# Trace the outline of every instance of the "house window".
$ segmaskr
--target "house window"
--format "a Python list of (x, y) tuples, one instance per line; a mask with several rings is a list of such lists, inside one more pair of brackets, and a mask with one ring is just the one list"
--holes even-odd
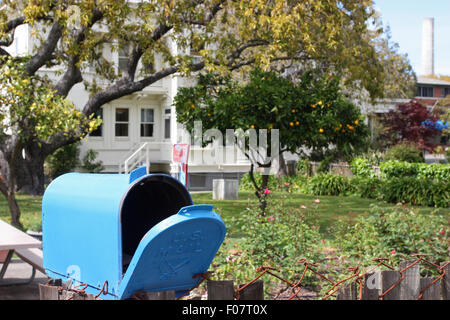
[(418, 96), (421, 97), (434, 97), (434, 89), (433, 87), (419, 86), (418, 89)]
[(444, 97), (444, 98), (448, 96), (449, 94), (450, 96), (450, 87), (445, 87), (443, 88), (442, 89), (442, 97)]
[(145, 108), (146, 109), (141, 109), (141, 118), (140, 133), (141, 137), (151, 137), (153, 136), (154, 118), (154, 111), (153, 109)]
[[(89, 136), (94, 137), (101, 137), (103, 136), (102, 132), (103, 124), (101, 124), (98, 128), (90, 133)], [(103, 120), (103, 109), (101, 108), (96, 112), (94, 117), (96, 118), (101, 117), (99, 118)]]
[(115, 136), (120, 137), (126, 137), (128, 136), (129, 116), (129, 109), (127, 108), (116, 108), (115, 115)]
[(170, 133), (171, 121), (171, 109), (165, 109), (164, 120), (164, 139), (170, 139), (171, 137)]
[(127, 66), (129, 58), (130, 46), (127, 44), (121, 44), (118, 51), (118, 68), (120, 72), (123, 72), (127, 70)]

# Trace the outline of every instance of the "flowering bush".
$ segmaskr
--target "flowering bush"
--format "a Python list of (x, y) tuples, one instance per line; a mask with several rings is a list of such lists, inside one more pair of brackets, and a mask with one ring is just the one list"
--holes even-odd
[[(238, 282), (243, 283), (250, 280), (257, 275), (256, 268), (262, 265), (275, 267), (280, 275), (288, 279), (298, 278), (305, 267), (297, 261), (303, 257), (313, 262), (320, 262), (322, 258), (321, 246), (323, 246), (323, 239), (314, 220), (309, 216), (309, 212), (305, 206), (294, 209), (283, 206), (286, 201), (281, 200), (277, 201), (271, 201), (266, 209), (264, 217), (260, 215), (259, 207), (249, 207), (238, 216), (233, 218), (229, 226), (238, 227), (244, 236), (240, 242), (231, 246), (223, 246), (212, 263), (216, 279), (233, 279)], [(311, 285), (314, 278), (311, 274), (303, 282)], [(265, 284), (269, 288), (274, 284), (269, 282)]]
[(365, 266), (373, 265), (372, 259), (378, 257), (389, 258), (392, 265), (400, 261), (410, 259), (410, 255), (414, 253), (428, 254), (430, 261), (440, 262), (448, 260), (449, 250), (449, 238), (448, 222), (445, 216), (434, 214), (419, 214), (409, 207), (399, 206), (394, 209), (384, 209), (374, 206), (371, 210), (370, 215), (366, 217), (359, 217), (355, 223), (340, 222), (335, 226), (336, 236), (335, 244), (339, 251), (350, 264), (360, 261)]

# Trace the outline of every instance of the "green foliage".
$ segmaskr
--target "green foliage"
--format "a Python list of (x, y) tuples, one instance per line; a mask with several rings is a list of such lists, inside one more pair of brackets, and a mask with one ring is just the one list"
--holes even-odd
[(448, 260), (449, 235), (448, 224), (445, 217), (437, 214), (420, 214), (409, 208), (400, 206), (394, 209), (383, 209), (375, 206), (371, 210), (370, 215), (366, 217), (359, 217), (356, 222), (351, 224), (341, 221), (335, 227), (337, 240), (335, 244), (340, 252), (344, 254), (345, 258), (354, 262), (359, 261), (366, 267), (373, 266), (373, 258), (389, 257), (389, 264), (397, 265), (399, 261), (410, 259), (412, 253), (418, 253), (431, 255), (426, 259), (437, 262)]
[(379, 196), (380, 188), (383, 182), (379, 178), (375, 177), (356, 176), (351, 179), (352, 193), (362, 198), (376, 199), (380, 197)]
[[(263, 218), (260, 214), (259, 207), (249, 207), (238, 216), (234, 217), (231, 223), (234, 226), (239, 226), (244, 236), (237, 249), (222, 250), (214, 260), (213, 265), (218, 279), (233, 279), (242, 283), (248, 281), (256, 275), (254, 270), (261, 265), (276, 267), (282, 277), (289, 279), (299, 277), (304, 268), (302, 264), (297, 263), (298, 259), (305, 258), (312, 262), (318, 262), (323, 258), (320, 248), (323, 239), (314, 220), (298, 208), (293, 209), (285, 206), (282, 199), (277, 201), (270, 201)], [(305, 284), (312, 284), (314, 280), (314, 275), (308, 274), (305, 279)], [(238, 272), (243, 269), (252, 270), (254, 274), (243, 274)], [(273, 287), (273, 278), (271, 283), (266, 284)]]
[(98, 153), (97, 151), (90, 149), (86, 152), (86, 153), (82, 160), (82, 163), (81, 168), (88, 172), (93, 173), (98, 173), (104, 170), (103, 164), (101, 160), (97, 161), (96, 160)]
[(308, 158), (303, 158), (305, 159), (299, 159), (297, 163), (297, 172), (299, 175), (308, 176), (310, 175), (311, 171), (311, 166), (310, 162)]
[(394, 177), (413, 177), (417, 176), (418, 170), (418, 164), (414, 163), (407, 162), (395, 160), (391, 160), (380, 163), (380, 172), (382, 177), (388, 179)]
[(418, 178), (412, 177), (392, 177), (394, 178), (385, 179), (381, 185), (380, 191), (381, 199), (388, 202), (395, 203), (401, 202), (416, 205), (439, 207), (448, 208), (450, 201), (450, 182), (442, 182)]
[(55, 134), (62, 132), (68, 135), (72, 131), (80, 130), (80, 128), (84, 128), (85, 134), (91, 132), (100, 124), (101, 120), (94, 118), (88, 118), (74, 107), (75, 106), (67, 99), (56, 94), (55, 90), (47, 84), (47, 79), (36, 76), (29, 76), (25, 68), (26, 64), (22, 61), (28, 61), (30, 57), (23, 57), (23, 60), (17, 60), (7, 57), (0, 57), (0, 90), (2, 93), (0, 100), (0, 134), (14, 135), (18, 137), (22, 143), (26, 143), (33, 139), (47, 140)]
[(342, 195), (347, 192), (352, 190), (351, 182), (349, 178), (334, 174), (325, 174), (321, 173), (311, 178), (308, 182), (308, 186), (307, 187), (310, 194), (317, 195), (331, 195), (333, 196)]
[(375, 178), (377, 177), (377, 175), (373, 168), (371, 163), (368, 159), (359, 157), (357, 157), (352, 160), (350, 164), (350, 168), (354, 175), (358, 177)]
[(416, 163), (412, 163), (392, 160), (390, 161), (382, 162), (380, 166), (381, 174), (383, 178), (404, 177), (416, 177), (421, 179), (425, 179), (445, 182), (450, 181), (450, 164), (436, 164)]
[(48, 169), (48, 173), (52, 180), (61, 175), (70, 172), (79, 165), (79, 152), (78, 143), (73, 143), (65, 146), (56, 150), (53, 154), (49, 155), (46, 159), (46, 165)]
[[(307, 183), (307, 178), (301, 175), (276, 177), (275, 175), (270, 175), (267, 188), (272, 191), (276, 191), (297, 192), (304, 191)], [(251, 181), (248, 173), (243, 175), (239, 183), (239, 189), (242, 191), (254, 191), (254, 187)], [(257, 184), (261, 184), (262, 176), (259, 172), (254, 174)]]
[(424, 162), (424, 159), (421, 151), (415, 144), (411, 143), (401, 143), (394, 146), (387, 151), (386, 151), (384, 159), (385, 161), (394, 160), (409, 162), (411, 163)]
[(250, 75), (249, 82), (242, 86), (237, 82), (209, 74), (201, 76), (197, 86), (180, 89), (175, 99), (175, 104), (179, 121), (186, 125), (188, 132), (193, 130), (195, 121), (202, 121), (203, 130), (214, 128), (225, 134), (226, 129), (240, 129), (244, 131), (251, 129), (279, 129), (280, 146), (288, 151), (295, 152), (302, 146), (318, 149), (327, 148), (332, 142), (342, 154), (350, 154), (362, 146), (367, 146), (368, 128), (362, 121), (362, 116), (358, 107), (346, 100), (340, 91), (338, 79), (310, 72), (306, 73), (294, 83), (273, 72), (263, 72), (255, 69)]
[(418, 165), (417, 174), (418, 178), (441, 181), (450, 181), (450, 164), (439, 164), (433, 163), (435, 164), (420, 164)]

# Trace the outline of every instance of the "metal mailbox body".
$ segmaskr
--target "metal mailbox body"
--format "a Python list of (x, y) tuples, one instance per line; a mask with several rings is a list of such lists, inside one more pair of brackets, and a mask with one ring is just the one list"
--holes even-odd
[(107, 281), (109, 293), (101, 295), (101, 299), (127, 299), (139, 290), (152, 291), (174, 290), (183, 291), (196, 285), (201, 280), (192, 276), (206, 271), (224, 239), (226, 230), (223, 222), (210, 205), (193, 205), (190, 194), (183, 185), (170, 176), (162, 174), (146, 174), (144, 169), (140, 168), (129, 174), (95, 174), (71, 173), (60, 176), (49, 185), (45, 192), (42, 203), (44, 268), (50, 277), (66, 280), (72, 279), (74, 285), (87, 283), (86, 292), (98, 294)]

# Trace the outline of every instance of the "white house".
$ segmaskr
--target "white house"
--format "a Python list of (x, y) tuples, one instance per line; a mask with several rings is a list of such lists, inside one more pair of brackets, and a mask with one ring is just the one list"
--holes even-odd
[[(83, 141), (81, 147), (81, 159), (90, 148), (98, 152), (97, 159), (102, 161), (106, 172), (119, 172), (128, 171), (149, 161), (150, 166), (150, 172), (162, 172), (174, 175), (178, 172), (178, 166), (172, 160), (173, 145), (177, 143), (189, 143), (186, 134), (180, 134), (182, 127), (177, 121), (175, 109), (172, 103), (179, 87), (191, 85), (193, 80), (176, 75), (161, 80), (139, 92), (116, 100), (103, 106), (98, 114), (103, 120), (102, 126)], [(237, 178), (249, 171), (249, 161), (241, 154), (236, 155), (233, 160), (218, 164), (204, 161), (206, 157), (210, 158), (210, 153), (214, 152), (212, 147), (203, 148), (191, 147), (188, 166), (188, 185), (191, 190), (199, 190), (212, 189), (212, 178)], [(11, 55), (17, 55), (31, 53), (35, 41), (31, 34), (31, 28), (25, 24), (16, 29), (14, 42), (7, 49)], [(119, 52), (112, 50), (110, 46), (104, 45), (102, 53), (104, 58), (114, 63), (116, 70), (120, 69), (126, 62), (127, 57), (123, 50)], [(80, 83), (73, 87), (68, 96), (79, 109), (88, 101), (88, 92), (84, 89), (84, 84)], [(61, 76), (56, 74), (54, 69), (46, 69), (42, 68), (39, 72), (55, 79)], [(88, 80), (95, 76), (90, 67), (83, 69), (83, 78)], [(160, 63), (156, 57), (155, 64)]]

